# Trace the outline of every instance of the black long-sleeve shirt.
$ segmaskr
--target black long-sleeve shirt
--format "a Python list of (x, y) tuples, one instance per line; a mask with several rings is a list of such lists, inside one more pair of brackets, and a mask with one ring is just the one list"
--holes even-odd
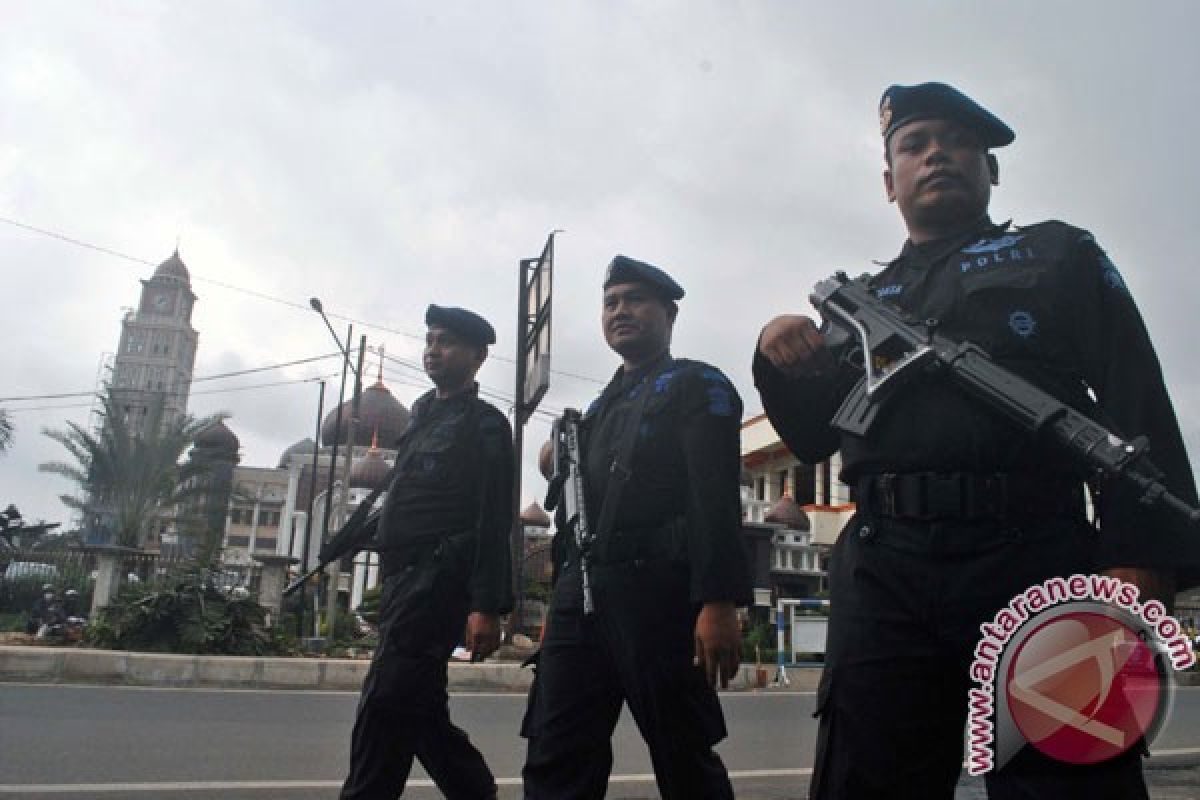
[[(1165, 474), (1167, 488), (1195, 505), (1195, 482), (1157, 358), (1141, 317), (1117, 269), (1089, 233), (1056, 220), (1020, 228), (983, 222), (958, 237), (917, 245), (907, 243), (900, 254), (869, 282), (877, 295), (921, 319), (936, 319), (941, 334), (981, 345), (996, 361), (1127, 438), (1145, 435), (1151, 444), (1150, 457)], [(844, 482), (880, 472), (931, 471), (1014, 471), (1083, 476), (1064, 453), (1039, 443), (941, 379), (910, 383), (892, 397), (869, 437), (861, 438), (835, 431), (828, 423), (861, 374), (845, 357), (854, 343), (843, 340), (827, 343), (833, 368), (816, 377), (793, 381), (775, 369), (757, 352), (753, 372), (769, 419), (793, 453), (804, 462), (815, 463), (841, 447)], [(1149, 511), (1131, 490), (1114, 483), (1103, 490), (1098, 509), (1102, 530), (1100, 567), (1139, 566), (1179, 572), (1183, 586), (1200, 582), (1200, 547), (1197, 536), (1168, 515)]]
[(504, 414), (478, 397), (474, 388), (440, 400), (432, 390), (414, 402), (412, 419), (398, 446), (399, 468), (387, 493), (379, 520), (378, 546), (386, 562), (388, 551), (454, 534), (474, 532), (476, 541), (474, 564), (469, 581), (472, 611), (506, 613), (513, 607), (509, 543), (512, 526), (513, 453), (511, 428)]
[(741, 542), (740, 457), (739, 437), (742, 403), (733, 385), (718, 369), (702, 362), (666, 357), (629, 375), (621, 368), (585, 414), (584, 422), (585, 462), (583, 466), (590, 518), (598, 520), (612, 464), (627, 417), (640, 391), (648, 391), (630, 463), (632, 475), (624, 486), (614, 517), (613, 531), (653, 529), (681, 518), (685, 532), (687, 557), (691, 576), (691, 599), (696, 603), (727, 601), (745, 606), (751, 599), (749, 574)]

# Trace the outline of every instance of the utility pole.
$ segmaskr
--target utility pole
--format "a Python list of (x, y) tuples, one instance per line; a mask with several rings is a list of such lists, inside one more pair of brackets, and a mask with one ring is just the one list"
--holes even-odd
[[(326, 382), (322, 379), (320, 383), (320, 390), (317, 413), (311, 476), (310, 477), (309, 495), (302, 548), (300, 571), (301, 576), (309, 569), (309, 551), (312, 534), (315, 530), (313, 515), (317, 484), (321, 438), (321, 432)], [(307, 587), (301, 585), (300, 592), (299, 612), (297, 616), (297, 637), (304, 638), (304, 622)], [(295, 551), (289, 549), (289, 555)]]
[[(347, 351), (352, 341), (352, 325), (348, 325), (345, 349), (343, 349), (343, 366), (338, 398), (338, 404), (335, 412), (334, 439), (327, 485), (320, 542), (324, 544), (328, 539), (337, 461), (341, 435), (342, 405), (344, 401), (344, 394), (347, 370), (350, 363)], [(319, 605), (314, 610), (316, 618), (314, 622), (314, 637), (320, 637), (319, 616)], [(326, 591), (330, 590), (327, 585)]]
[[(355, 439), (359, 420), (362, 389), (362, 372), (367, 337), (363, 335), (360, 339), (351, 414), (348, 431), (346, 462), (343, 475), (343, 490), (340, 496), (337, 523), (339, 527), (346, 521), (350, 489), (350, 477), (354, 455)], [(329, 589), (326, 606), (326, 616), (329, 626), (329, 644), (334, 640), (334, 628), (338, 608), (337, 603), (340, 583), (341, 563), (338, 558), (330, 564), (328, 573)]]

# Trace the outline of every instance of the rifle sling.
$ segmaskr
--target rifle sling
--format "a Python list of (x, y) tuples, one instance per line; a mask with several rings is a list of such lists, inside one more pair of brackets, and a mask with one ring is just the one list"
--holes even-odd
[(599, 514), (594, 540), (605, 540), (611, 532), (623, 487), (631, 476), (631, 464), (632, 454), (647, 400), (657, 379), (674, 361), (668, 356), (660, 365), (647, 374), (643, 380), (637, 397), (631, 406), (622, 431), (617, 450), (610, 468), (610, 474)]

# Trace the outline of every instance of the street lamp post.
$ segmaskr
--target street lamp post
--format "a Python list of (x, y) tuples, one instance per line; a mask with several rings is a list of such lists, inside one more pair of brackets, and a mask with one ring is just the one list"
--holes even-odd
[[(341, 342), (324, 312), (322, 302), (316, 297), (312, 297), (309, 304), (321, 317), (343, 356), (343, 365), (334, 430), (334, 441), (323, 516), (321, 540), (322, 545), (328, 537), (333, 491), (341, 433), (341, 407), (343, 403), (347, 369), (355, 370), (356, 388), (361, 386), (361, 369), (355, 369), (348, 352), (352, 342), (353, 325), (348, 326), (345, 346)], [(330, 609), (335, 609), (337, 587), (331, 583), (332, 578), (327, 583), (327, 590), (334, 597), (326, 606)], [(330, 611), (328, 618), (330, 639), (332, 639), (334, 618)], [(315, 635), (319, 636), (319, 619), (314, 621)], [(348, 450), (352, 458), (353, 442), (348, 443)], [(348, 480), (343, 489), (344, 494), (349, 491)], [(333, 572), (336, 576), (336, 566)]]

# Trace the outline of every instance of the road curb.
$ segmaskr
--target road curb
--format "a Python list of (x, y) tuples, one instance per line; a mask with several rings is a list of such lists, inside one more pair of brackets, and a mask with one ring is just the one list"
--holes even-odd
[[(300, 689), (359, 691), (371, 662), (351, 659), (176, 655), (37, 646), (0, 645), (0, 681), (69, 684), (94, 684), (175, 687)], [(526, 692), (532, 681), (533, 671), (514, 662), (488, 662), (480, 664), (449, 664), (449, 690), (465, 692)], [(758, 680), (765, 671), (747, 663), (731, 683), (730, 690), (771, 690), (776, 687), (759, 687)], [(789, 670), (790, 690), (814, 691), (821, 671), (817, 668), (805, 667)]]

